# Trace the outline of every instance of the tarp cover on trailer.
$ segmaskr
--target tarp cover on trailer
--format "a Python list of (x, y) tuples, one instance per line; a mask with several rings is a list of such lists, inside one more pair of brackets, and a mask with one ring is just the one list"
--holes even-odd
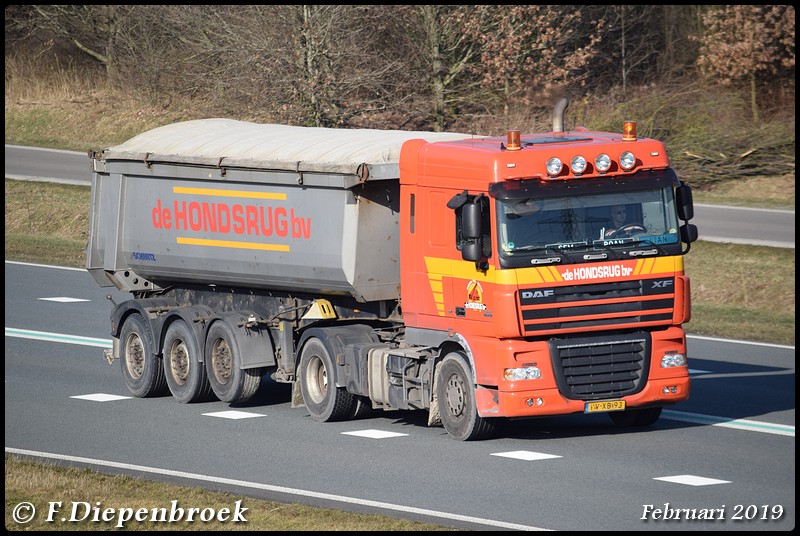
[(220, 118), (211, 118), (174, 123), (145, 132), (120, 145), (106, 149), (101, 155), (104, 160), (127, 160), (268, 169), (277, 169), (293, 171), (324, 171), (355, 173), (360, 165), (398, 164), (401, 144), (410, 139), (423, 139), (430, 142), (474, 138), (470, 134), (368, 129), (341, 129), (263, 124)]

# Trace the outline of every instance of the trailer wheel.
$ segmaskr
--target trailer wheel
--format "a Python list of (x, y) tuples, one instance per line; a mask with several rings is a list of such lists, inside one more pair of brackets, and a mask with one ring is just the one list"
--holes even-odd
[(318, 339), (312, 337), (304, 344), (299, 365), (298, 377), (305, 405), (314, 421), (327, 422), (350, 419), (355, 415), (357, 402), (355, 396), (344, 389), (336, 387), (334, 380), (334, 362), (324, 344)]
[(214, 393), (221, 401), (231, 403), (248, 401), (255, 395), (260, 385), (263, 374), (263, 368), (247, 369), (240, 368), (242, 361), (234, 332), (225, 322), (220, 321), (213, 324), (206, 337), (205, 364), (209, 382)]
[(153, 337), (149, 325), (139, 313), (133, 313), (125, 319), (120, 335), (121, 347), (121, 366), (124, 380), (130, 392), (137, 397), (152, 397), (167, 394), (168, 390), (161, 360), (152, 352), (153, 344)]
[(184, 320), (175, 320), (168, 328), (165, 336), (163, 354), (163, 362), (167, 384), (174, 398), (181, 403), (189, 403), (209, 400), (213, 394), (204, 365), (199, 359), (200, 355), (199, 345), (194, 333)]
[(471, 379), (470, 369), (462, 353), (454, 352), (445, 356), (437, 370), (437, 397), (442, 424), (449, 435), (456, 439), (465, 441), (487, 438), (495, 429), (494, 423), (487, 419), (483, 419), (478, 415), (474, 391), (474, 386)]
[(635, 409), (607, 413), (609, 417), (616, 426), (625, 428), (632, 427), (645, 427), (653, 425), (660, 417), (663, 408), (659, 407), (657, 408)]

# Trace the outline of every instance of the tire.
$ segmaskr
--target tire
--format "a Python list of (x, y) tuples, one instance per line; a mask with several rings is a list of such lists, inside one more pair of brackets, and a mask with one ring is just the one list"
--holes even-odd
[(166, 379), (169, 389), (175, 399), (182, 403), (189, 403), (208, 400), (212, 398), (213, 394), (204, 364), (200, 360), (199, 344), (194, 333), (184, 320), (176, 320), (168, 327), (165, 337), (163, 349), (163, 362)]
[(624, 428), (633, 427), (645, 427), (653, 425), (659, 418), (663, 409), (659, 407), (657, 408), (635, 409), (608, 413), (609, 417), (616, 426)]
[(161, 360), (157, 355), (152, 352), (154, 338), (149, 325), (139, 313), (133, 313), (125, 319), (120, 335), (121, 349), (120, 361), (123, 377), (130, 393), (139, 398), (161, 396), (167, 394), (168, 390)]
[(326, 347), (318, 338), (312, 337), (304, 344), (301, 354), (298, 373), (298, 378), (305, 405), (313, 419), (320, 422), (329, 422), (352, 419), (358, 410), (356, 397), (342, 388), (336, 387), (334, 381), (334, 363)]
[(212, 390), (221, 401), (229, 403), (245, 402), (253, 398), (259, 388), (264, 372), (262, 368), (246, 369), (241, 368), (242, 361), (235, 335), (229, 326), (224, 321), (218, 321), (212, 325), (206, 337), (205, 357), (205, 363), (208, 380)]
[(465, 441), (483, 439), (488, 437), (494, 432), (495, 426), (492, 421), (478, 416), (474, 390), (469, 367), (464, 356), (460, 353), (455, 352), (447, 355), (437, 368), (437, 399), (441, 421), (448, 434), (455, 439)]
[(376, 416), (379, 410), (373, 409), (371, 400), (365, 396), (355, 396), (356, 400), (351, 417), (350, 417), (345, 420), (356, 420), (370, 418)]

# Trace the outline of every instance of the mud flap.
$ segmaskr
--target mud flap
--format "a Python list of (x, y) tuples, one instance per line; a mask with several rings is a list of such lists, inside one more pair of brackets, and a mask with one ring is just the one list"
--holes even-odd
[(292, 382), (291, 408), (298, 408), (305, 407), (304, 400), (302, 395), (302, 391), (300, 387), (300, 383), (297, 381)]
[(432, 398), (430, 405), (428, 419), (428, 427), (440, 426), (442, 425), (440, 412), (439, 410), (437, 393), (438, 375), (436, 370), (433, 375)]

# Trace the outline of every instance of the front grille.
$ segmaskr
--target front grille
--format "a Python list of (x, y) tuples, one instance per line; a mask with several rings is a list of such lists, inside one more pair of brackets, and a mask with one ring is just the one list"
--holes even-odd
[(650, 342), (649, 334), (641, 332), (625, 335), (618, 335), (610, 337), (596, 337), (576, 339), (554, 339), (549, 342), (557, 383), (561, 394), (569, 399), (591, 400), (621, 397), (639, 392), (645, 385), (649, 368)]
[(616, 327), (628, 327), (632, 324), (652, 326), (672, 323), (675, 298), (674, 289), (674, 278), (662, 278), (584, 285), (572, 285), (559, 287), (523, 289), (518, 292), (523, 335), (529, 336), (578, 330), (601, 329), (612, 329)]

